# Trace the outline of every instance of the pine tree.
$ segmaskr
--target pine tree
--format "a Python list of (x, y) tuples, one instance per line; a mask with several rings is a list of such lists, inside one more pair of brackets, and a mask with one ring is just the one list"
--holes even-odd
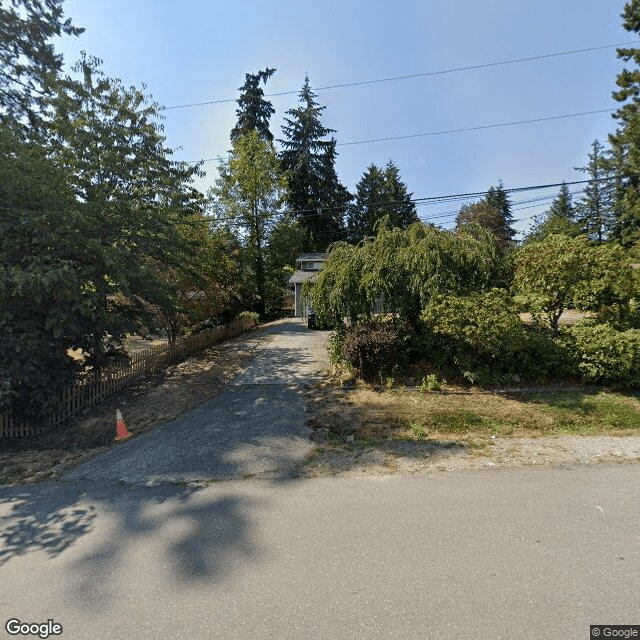
[(275, 111), (271, 103), (264, 99), (264, 92), (260, 84), (266, 84), (267, 80), (275, 73), (276, 68), (267, 68), (255, 74), (245, 74), (245, 84), (239, 89), (242, 93), (237, 101), (239, 106), (236, 112), (238, 118), (237, 123), (231, 132), (230, 136), (232, 143), (243, 135), (255, 129), (263, 139), (269, 142), (273, 142), (273, 136), (269, 129), (269, 121)]
[(416, 208), (411, 198), (412, 194), (407, 192), (406, 184), (400, 179), (399, 168), (390, 159), (384, 170), (371, 163), (356, 186), (356, 201), (347, 211), (347, 227), (348, 237), (351, 242), (358, 242), (366, 236), (375, 235), (378, 221), (384, 216), (388, 216), (391, 227), (406, 228), (418, 220)]
[(503, 227), (500, 231), (501, 236), (503, 236), (511, 243), (517, 233), (512, 229), (513, 217), (511, 211), (511, 202), (501, 180), (500, 180), (497, 187), (491, 186), (487, 193), (485, 200), (492, 207), (498, 211), (502, 218), (503, 222)]
[(282, 128), (285, 138), (279, 141), (283, 147), (280, 157), (289, 185), (288, 205), (310, 236), (310, 250), (324, 250), (327, 245), (344, 236), (343, 223), (344, 214), (351, 195), (340, 182), (335, 171), (336, 141), (333, 137), (327, 140), (327, 136), (335, 131), (322, 125), (320, 119), (325, 107), (319, 105), (306, 77), (299, 96), (301, 105), (288, 111)]
[[(615, 206), (616, 223), (613, 236), (624, 246), (630, 246), (640, 238), (640, 146), (638, 142), (638, 133), (640, 126), (640, 48), (618, 48), (617, 55), (626, 62), (633, 60), (635, 67), (631, 70), (625, 68), (618, 74), (616, 82), (619, 89), (612, 94), (614, 99), (623, 104), (613, 115), (618, 121), (618, 127), (615, 133), (609, 136), (617, 169), (619, 184), (617, 190)], [(630, 0), (624, 7), (622, 16), (624, 28), (629, 32), (640, 33), (640, 0)]]
[(577, 170), (588, 174), (589, 179), (583, 198), (576, 204), (576, 221), (582, 234), (586, 234), (591, 240), (601, 243), (608, 237), (614, 225), (613, 205), (615, 182), (611, 173), (610, 164), (603, 153), (603, 147), (597, 139), (592, 142), (592, 152), (588, 156), (589, 161), (586, 167), (575, 168)]
[(575, 223), (575, 208), (572, 200), (572, 196), (565, 182), (563, 182), (561, 186), (558, 194), (554, 199), (549, 210), (542, 215), (534, 217), (534, 224), (525, 239), (525, 243), (535, 242), (544, 240), (548, 236), (554, 234), (562, 234), (570, 236), (577, 236), (580, 232), (579, 226)]

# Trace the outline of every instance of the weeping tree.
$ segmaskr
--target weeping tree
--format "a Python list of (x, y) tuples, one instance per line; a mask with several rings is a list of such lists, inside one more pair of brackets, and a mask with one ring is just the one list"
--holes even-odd
[(491, 233), (479, 227), (480, 240), (469, 234), (454, 234), (437, 228), (416, 223), (404, 230), (392, 227), (383, 219), (375, 239), (364, 241), (355, 246), (339, 242), (333, 249), (311, 292), (312, 303), (321, 319), (338, 318), (349, 318), (353, 323), (371, 318), (377, 308), (392, 313), (414, 325), (418, 321), (421, 312), (435, 293), (464, 294), (471, 291), (482, 291), (504, 283), (506, 273), (504, 257)]

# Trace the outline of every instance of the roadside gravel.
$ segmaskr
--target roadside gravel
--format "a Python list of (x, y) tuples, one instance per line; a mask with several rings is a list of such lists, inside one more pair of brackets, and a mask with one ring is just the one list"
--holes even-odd
[(640, 436), (564, 436), (543, 438), (497, 438), (489, 445), (481, 450), (455, 445), (435, 444), (423, 442), (391, 441), (376, 447), (346, 447), (320, 446), (307, 465), (304, 474), (308, 477), (335, 475), (354, 476), (431, 473), (450, 471), (465, 471), (523, 467), (550, 467), (615, 463), (640, 462)]

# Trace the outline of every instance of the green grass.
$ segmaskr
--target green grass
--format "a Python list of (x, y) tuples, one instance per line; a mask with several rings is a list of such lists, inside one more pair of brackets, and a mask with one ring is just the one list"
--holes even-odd
[(586, 393), (582, 391), (567, 390), (544, 394), (534, 394), (526, 398), (527, 402), (535, 403), (544, 412), (552, 415), (559, 431), (569, 433), (585, 433), (596, 432), (598, 428), (611, 429), (640, 429), (640, 411), (638, 407), (634, 406), (635, 394), (621, 394), (602, 391), (595, 393)]

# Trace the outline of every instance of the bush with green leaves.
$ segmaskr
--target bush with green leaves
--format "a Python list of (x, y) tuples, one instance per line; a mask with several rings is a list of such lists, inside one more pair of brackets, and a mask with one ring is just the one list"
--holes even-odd
[(399, 361), (400, 349), (400, 340), (398, 331), (391, 322), (372, 321), (347, 327), (341, 339), (342, 356), (353, 368), (357, 369), (364, 379), (370, 379), (382, 374), (390, 372)]
[(574, 339), (579, 358), (577, 367), (584, 380), (600, 383), (631, 387), (640, 385), (640, 330), (636, 329), (618, 330), (609, 323), (600, 323), (589, 319), (578, 322), (571, 330), (571, 334)]
[(526, 301), (528, 310), (535, 314), (542, 313), (546, 315), (553, 330), (557, 333), (559, 317), (572, 304), (578, 309), (608, 314), (628, 315), (632, 299), (638, 295), (638, 275), (631, 266), (629, 257), (620, 246), (613, 244), (594, 245), (584, 236), (572, 237), (560, 234), (547, 236), (543, 241), (528, 243), (518, 251), (515, 261), (515, 288)]
[(438, 368), (448, 369), (471, 382), (488, 382), (518, 374), (522, 378), (538, 380), (546, 378), (551, 374), (565, 374), (570, 372), (565, 345), (544, 328), (524, 325), (517, 314), (515, 304), (506, 290), (495, 289), (462, 297), (435, 295), (420, 316), (425, 328), (423, 342), (424, 357)]

